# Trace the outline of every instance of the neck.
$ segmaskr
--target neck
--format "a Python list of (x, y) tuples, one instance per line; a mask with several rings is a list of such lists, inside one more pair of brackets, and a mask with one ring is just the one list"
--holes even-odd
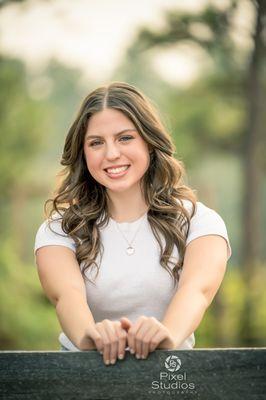
[(115, 221), (120, 222), (132, 222), (136, 220), (141, 217), (144, 213), (148, 211), (148, 206), (145, 202), (141, 192), (132, 190), (127, 192), (111, 192), (107, 190), (108, 198), (108, 206), (109, 214)]

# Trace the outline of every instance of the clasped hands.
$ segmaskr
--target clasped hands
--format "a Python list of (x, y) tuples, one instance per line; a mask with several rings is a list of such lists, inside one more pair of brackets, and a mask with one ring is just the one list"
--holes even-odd
[(127, 318), (123, 317), (118, 321), (113, 321), (106, 319), (95, 324), (94, 328), (90, 331), (89, 336), (94, 342), (97, 349), (103, 356), (104, 363), (107, 365), (116, 363), (117, 358), (122, 360), (125, 355), (125, 349), (128, 346), (132, 354), (135, 354), (136, 358), (146, 359), (149, 353), (154, 351), (157, 347), (161, 349), (172, 349), (176, 348), (174, 339), (166, 326), (153, 317), (140, 316), (134, 324)]

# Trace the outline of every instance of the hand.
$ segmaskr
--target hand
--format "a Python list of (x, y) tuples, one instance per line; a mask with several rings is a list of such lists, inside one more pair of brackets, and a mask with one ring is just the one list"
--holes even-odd
[(89, 336), (93, 339), (98, 351), (103, 354), (103, 358), (106, 365), (107, 365), (111, 362), (113, 364), (116, 362), (117, 358), (122, 359), (124, 358), (127, 338), (127, 333), (122, 327), (120, 321), (113, 321), (106, 319), (102, 321), (97, 323), (90, 330)]
[(136, 353), (136, 358), (147, 358), (149, 352), (153, 352), (156, 348), (165, 349), (175, 349), (175, 342), (174, 338), (166, 326), (165, 326), (155, 318), (151, 317), (142, 316), (133, 324), (125, 317), (120, 318), (121, 325), (123, 329), (127, 331), (127, 341), (129, 346), (132, 353)]

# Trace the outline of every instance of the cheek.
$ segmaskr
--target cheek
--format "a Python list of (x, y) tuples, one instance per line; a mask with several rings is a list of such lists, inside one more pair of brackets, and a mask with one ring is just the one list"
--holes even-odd
[(131, 157), (137, 161), (137, 160), (141, 160), (143, 163), (145, 160), (149, 161), (149, 151), (147, 146), (146, 143), (140, 142), (139, 141), (135, 147), (133, 147), (133, 146), (127, 149), (127, 155)]
[(97, 154), (93, 154), (93, 153), (87, 150), (85, 150), (84, 153), (87, 166), (89, 170), (93, 170), (97, 168), (99, 168), (100, 162), (101, 164), (101, 160), (100, 158)]
[(149, 166), (150, 161), (150, 157), (148, 149), (144, 146), (139, 150), (137, 154), (138, 158), (145, 169), (146, 170)]

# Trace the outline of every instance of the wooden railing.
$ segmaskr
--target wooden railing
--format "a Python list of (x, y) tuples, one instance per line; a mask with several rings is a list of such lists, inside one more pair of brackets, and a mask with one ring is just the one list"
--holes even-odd
[(50, 399), (78, 400), (89, 399), (93, 400), (116, 399), (136, 400), (143, 399), (166, 399), (239, 400), (259, 400), (266, 399), (266, 348), (236, 348), (234, 349), (202, 349), (173, 351), (157, 350), (149, 355), (146, 360), (137, 360), (134, 356), (127, 352), (124, 360), (119, 360), (113, 365), (106, 366), (103, 362), (102, 356), (95, 350), (91, 351), (77, 352), (40, 351), (0, 351), (0, 400), (20, 399), (35, 400)]

